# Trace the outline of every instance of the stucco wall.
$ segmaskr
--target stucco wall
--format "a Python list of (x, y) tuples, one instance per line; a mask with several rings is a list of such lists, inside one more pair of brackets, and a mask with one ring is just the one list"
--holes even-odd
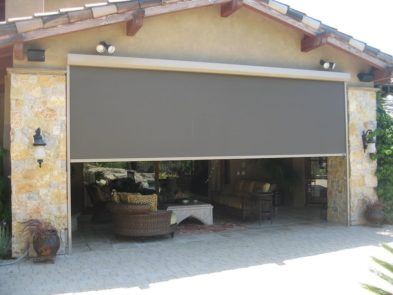
[[(64, 246), (67, 241), (66, 231), (67, 227), (67, 195), (66, 152), (66, 122), (65, 77), (64, 73), (43, 72), (39, 73), (32, 73), (16, 71), (10, 72), (11, 86), (10, 92), (11, 136), (10, 146), (11, 162), (12, 206), (12, 249), (14, 257), (20, 255), (25, 246), (25, 241), (21, 232), (23, 228), (21, 222), (35, 218), (51, 222), (61, 234), (63, 243), (60, 252), (64, 252)], [(41, 169), (34, 156), (35, 149), (33, 145), (33, 137), (35, 129), (41, 127), (47, 144), (45, 147), (46, 155)]]
[(377, 199), (377, 197), (375, 189), (377, 185), (377, 178), (375, 175), (377, 165), (376, 161), (370, 159), (369, 154), (364, 152), (361, 137), (362, 131), (370, 130), (375, 130), (376, 126), (376, 89), (350, 87), (348, 91), (349, 130), (350, 181), (351, 205), (351, 224), (365, 224), (364, 213), (365, 206), (368, 201)]
[(284, 67), (320, 70), (319, 59), (331, 60), (337, 63), (337, 71), (350, 72), (353, 78), (352, 83), (359, 84), (356, 75), (361, 71), (369, 71), (369, 66), (350, 55), (328, 46), (324, 46), (307, 53), (300, 52), (300, 44), (303, 34), (297, 31), (243, 7), (229, 18), (221, 18), (219, 5), (153, 17), (146, 18), (140, 31), (133, 37), (126, 36), (125, 24), (119, 24), (35, 41), (27, 44), (26, 48), (42, 48), (46, 50), (46, 63), (39, 63), (20, 61), (15, 61), (14, 66), (33, 67), (58, 67), (65, 68), (68, 53), (96, 54), (95, 47), (100, 41), (104, 40), (115, 45), (117, 56), (126, 56), (214, 62), (280, 67)]

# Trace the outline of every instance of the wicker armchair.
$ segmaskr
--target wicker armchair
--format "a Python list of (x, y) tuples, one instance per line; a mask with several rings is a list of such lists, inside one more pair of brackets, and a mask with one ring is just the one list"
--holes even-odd
[(176, 228), (176, 223), (171, 225), (171, 220), (172, 212), (159, 210), (157, 211), (151, 211), (149, 205), (137, 204), (120, 204), (112, 203), (109, 208), (112, 214), (113, 226), (113, 230), (115, 234), (123, 236), (138, 237), (144, 237), (164, 235), (170, 235), (173, 239)]

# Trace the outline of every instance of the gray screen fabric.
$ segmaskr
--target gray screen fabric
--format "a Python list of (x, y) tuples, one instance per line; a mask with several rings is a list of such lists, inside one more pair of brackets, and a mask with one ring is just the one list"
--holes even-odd
[(336, 82), (207, 74), (70, 66), (70, 155), (73, 160), (94, 159), (167, 158), (269, 156), (346, 154), (345, 96), (345, 86), (343, 82)]

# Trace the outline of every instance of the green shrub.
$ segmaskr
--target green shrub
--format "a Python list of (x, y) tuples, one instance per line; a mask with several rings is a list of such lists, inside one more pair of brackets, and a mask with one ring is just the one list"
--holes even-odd
[(384, 99), (380, 93), (377, 96), (377, 128), (373, 134), (376, 135), (377, 143), (377, 153), (372, 157), (377, 160), (377, 165), (378, 165), (376, 174), (378, 178), (378, 185), (377, 190), (378, 198), (385, 203), (385, 218), (387, 223), (393, 223), (393, 118), (385, 111), (384, 104)]
[(0, 258), (4, 258), (9, 257), (11, 248), (11, 238), (9, 229), (6, 223), (5, 222), (1, 222), (0, 225)]
[(5, 176), (3, 172), (3, 158), (6, 152), (3, 148), (0, 147), (0, 222), (3, 221), (10, 222), (11, 220), (10, 202), (7, 198), (6, 193), (6, 181)]

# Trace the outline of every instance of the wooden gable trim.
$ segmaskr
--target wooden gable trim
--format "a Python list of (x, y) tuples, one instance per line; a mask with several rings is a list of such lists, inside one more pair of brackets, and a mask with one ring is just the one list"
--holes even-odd
[(303, 23), (289, 17), (265, 5), (259, 1), (255, 0), (243, 0), (244, 5), (249, 8), (270, 18), (289, 27), (299, 30), (308, 36), (316, 36), (319, 32), (318, 30), (306, 25)]
[(371, 56), (368, 54), (353, 47), (349, 44), (341, 41), (339, 40), (334, 36), (330, 35), (327, 39), (327, 44), (328, 44), (340, 50), (350, 54), (357, 57), (361, 59), (373, 67), (374, 67), (381, 70), (385, 70), (387, 66), (387, 64), (379, 59)]
[[(57, 27), (43, 28), (21, 33), (17, 33), (10, 35), (5, 35), (0, 37), (0, 48), (3, 47), (12, 46), (17, 41), (27, 42), (39, 39), (51, 37), (55, 36), (94, 28), (118, 23), (131, 21), (134, 17), (135, 11), (140, 8), (136, 8), (133, 10), (129, 10), (123, 13), (113, 14), (97, 18), (93, 18), (62, 25)], [(193, 0), (195, 1), (180, 2), (176, 2), (172, 4), (153, 6), (145, 8), (145, 16), (153, 16), (196, 8), (225, 3), (231, 0)], [(80, 11), (75, 11), (79, 13), (84, 13), (84, 9)]]
[(302, 39), (301, 44), (301, 51), (304, 52), (308, 52), (319, 47), (324, 45), (327, 44), (328, 36), (327, 34), (321, 34), (323, 35), (313, 36), (306, 36)]

